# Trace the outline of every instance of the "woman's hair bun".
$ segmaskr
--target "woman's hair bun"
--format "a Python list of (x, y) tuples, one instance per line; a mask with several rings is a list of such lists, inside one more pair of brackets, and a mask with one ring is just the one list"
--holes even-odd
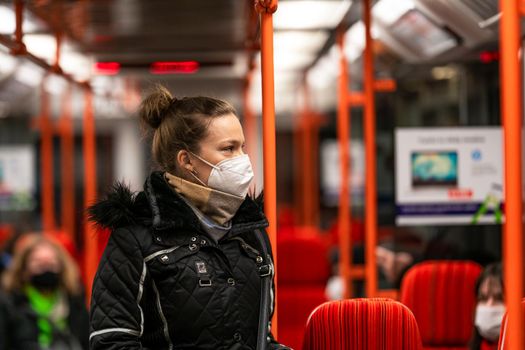
[(174, 100), (172, 95), (163, 85), (156, 85), (153, 90), (142, 102), (139, 109), (139, 116), (143, 123), (148, 125), (154, 129), (158, 128), (163, 120), (166, 116), (169, 109)]

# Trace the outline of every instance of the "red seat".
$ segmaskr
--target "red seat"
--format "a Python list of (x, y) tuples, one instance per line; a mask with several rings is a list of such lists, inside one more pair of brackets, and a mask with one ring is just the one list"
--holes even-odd
[(324, 241), (319, 235), (306, 234), (304, 235), (279, 237), (277, 250), (278, 258), (278, 292), (279, 318), (278, 322), (279, 334), (278, 341), (295, 349), (301, 349), (305, 325), (309, 315), (316, 307), (326, 301), (325, 290), (330, 271), (327, 253), (327, 246)]
[[(502, 324), (500, 332), (500, 337), (498, 346), (498, 350), (509, 350), (508, 342), (507, 321), (508, 314), (506, 313), (502, 321)], [(523, 299), (522, 302), (522, 307), (524, 314), (525, 312), (525, 299)]]
[(401, 302), (410, 308), (414, 314), (419, 326), (422, 340), (425, 350), (466, 350), (471, 336), (476, 299), (475, 290), (476, 281), (482, 269), (478, 264), (466, 261), (428, 261), (416, 265), (409, 270), (403, 279), (401, 289)]
[(388, 299), (350, 299), (348, 300), (326, 302), (317, 308), (309, 318), (305, 334), (303, 350), (421, 350), (421, 341), (417, 324), (413, 315), (408, 308), (398, 302)]

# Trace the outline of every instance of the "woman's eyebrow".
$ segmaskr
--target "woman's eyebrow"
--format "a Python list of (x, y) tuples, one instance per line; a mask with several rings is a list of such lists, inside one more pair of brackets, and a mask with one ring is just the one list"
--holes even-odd
[(224, 144), (236, 144), (234, 145), (240, 144), (244, 144), (244, 142), (243, 140), (231, 139), (225, 139), (227, 140), (223, 140), (219, 143)]

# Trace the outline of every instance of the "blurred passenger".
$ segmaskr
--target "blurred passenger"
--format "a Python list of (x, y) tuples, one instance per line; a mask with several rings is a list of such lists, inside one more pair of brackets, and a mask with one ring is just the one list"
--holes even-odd
[(247, 196), (253, 173), (249, 157), (244, 152), (244, 134), (234, 108), (228, 102), (208, 97), (175, 98), (164, 88), (160, 87), (143, 101), (140, 112), (141, 118), (153, 132), (153, 155), (162, 170), (151, 173), (146, 181), (143, 192), (134, 195), (122, 185), (117, 185), (114, 193), (91, 209), (91, 216), (100, 225), (113, 230), (98, 268), (92, 293), (90, 345), (92, 349), (256, 349), (259, 338), (264, 349), (287, 349), (274, 340), (269, 331), (268, 317), (273, 311), (270, 284), (273, 278), (270, 243), (264, 230), (268, 225), (259, 202)]
[(477, 301), (473, 334), (469, 347), (470, 350), (496, 350), (497, 348), (502, 320), (506, 310), (503, 298), (503, 291), (504, 289), (502, 277), (502, 268), (501, 263), (495, 263), (487, 266), (479, 278), (476, 285)]
[(413, 255), (407, 252), (397, 252), (392, 249), (389, 249), (389, 247), (380, 246), (378, 245), (375, 252), (376, 256), (376, 261), (378, 266), (382, 272), (388, 282), (394, 285), (399, 281), (401, 275), (408, 267), (413, 265), (414, 259)]
[(88, 315), (82, 293), (78, 271), (74, 262), (61, 247), (51, 241), (40, 236), (34, 236), (25, 240), (14, 253), (13, 260), (3, 277), (3, 284), (9, 303), (16, 311), (15, 317), (7, 313), (6, 317), (9, 328), (19, 330), (13, 337), (12, 341), (21, 349), (50, 349), (79, 350), (88, 348)]

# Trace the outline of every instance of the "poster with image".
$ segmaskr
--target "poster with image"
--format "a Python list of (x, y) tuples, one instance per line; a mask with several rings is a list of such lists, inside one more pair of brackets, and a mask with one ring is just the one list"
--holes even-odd
[(504, 220), (503, 159), (502, 140), (502, 130), (498, 127), (463, 127), (459, 128), (399, 128), (395, 131), (396, 185), (396, 224), (401, 225), (429, 225), (480, 224), (501, 224)]
[(35, 190), (35, 156), (32, 146), (28, 145), (22, 145), (18, 146), (0, 146), (0, 210), (32, 210), (35, 204), (34, 194)]

